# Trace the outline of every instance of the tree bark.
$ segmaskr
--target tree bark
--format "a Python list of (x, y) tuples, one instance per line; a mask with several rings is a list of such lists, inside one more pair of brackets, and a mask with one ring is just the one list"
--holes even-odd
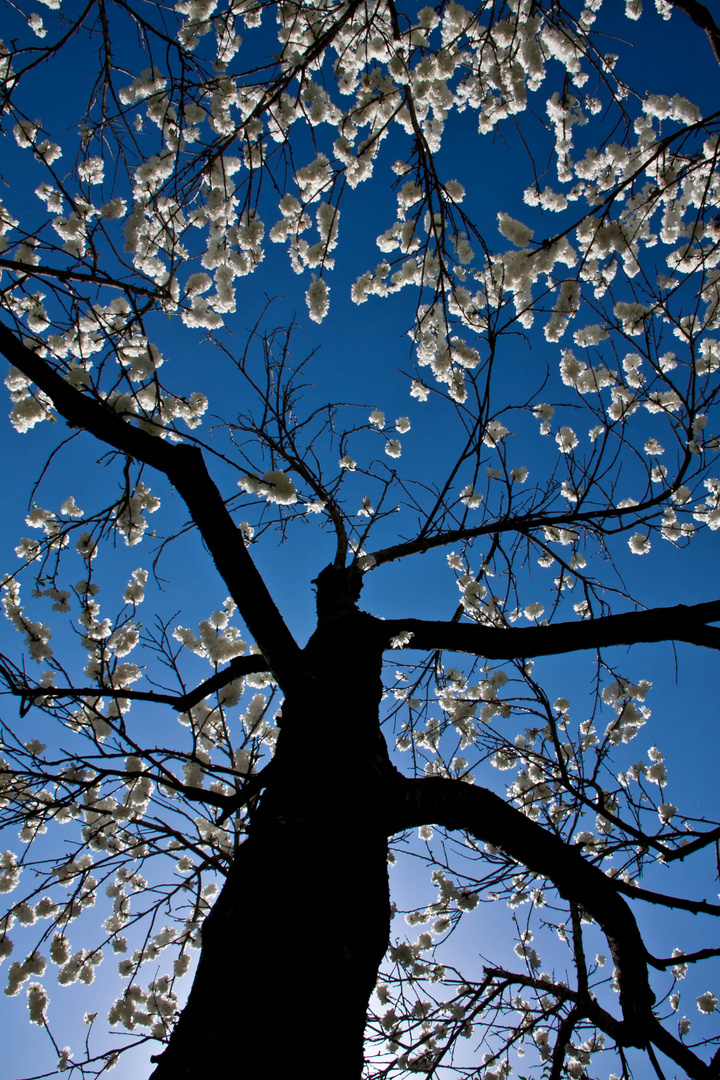
[(286, 695), (275, 757), (268, 771), (268, 782), (217, 902), (205, 921), (201, 956), (191, 993), (151, 1080), (242, 1074), (243, 1078), (292, 1075), (306, 1062), (315, 1078), (360, 1080), (363, 1062), (363, 1037), (368, 1002), (389, 940), (390, 910), (387, 870), (388, 795), (397, 782), (379, 726), (381, 652), (363, 645), (363, 614), (356, 612), (327, 620), (304, 650), (308, 676)]
[(277, 1077), (294, 1075), (301, 1063), (307, 1062), (314, 1077), (359, 1080), (362, 1071), (363, 1041), (367, 1005), (389, 938), (389, 906), (385, 837), (365, 830), (364, 835), (352, 834), (345, 824), (344, 806), (328, 804), (324, 820), (290, 820), (255, 828), (240, 848), (218, 900), (204, 924), (201, 958), (188, 1002), (153, 1075), (153, 1080), (210, 1076)]

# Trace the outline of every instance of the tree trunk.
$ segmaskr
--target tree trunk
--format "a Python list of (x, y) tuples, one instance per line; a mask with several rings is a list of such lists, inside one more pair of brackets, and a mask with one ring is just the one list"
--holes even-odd
[(204, 924), (202, 953), (191, 994), (167, 1049), (153, 1075), (154, 1080), (168, 1080), (172, 1077), (282, 1077), (307, 1062), (314, 1075), (356, 1080), (361, 1076), (363, 1036), (367, 1005), (388, 940), (389, 918), (385, 837), (349, 837), (331, 824), (327, 821), (303, 826), (290, 822), (282, 829), (252, 835), (241, 848), (217, 903)]
[(204, 923), (202, 952), (191, 994), (151, 1080), (201, 1076), (290, 1077), (301, 1065), (311, 1069), (314, 1079), (360, 1080), (366, 1010), (389, 939), (390, 912), (387, 871), (387, 803), (395, 774), (379, 729), (380, 655), (363, 644), (362, 613), (355, 612), (318, 630), (305, 650), (308, 673), (302, 684), (286, 695), (276, 753), (269, 771), (269, 780), (218, 900)]

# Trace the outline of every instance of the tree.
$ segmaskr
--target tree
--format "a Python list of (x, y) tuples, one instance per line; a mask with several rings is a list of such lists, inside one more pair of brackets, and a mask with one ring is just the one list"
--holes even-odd
[[(25, 654), (6, 643), (0, 675), (8, 698), (2, 737), (0, 890), (8, 896), (0, 937), (10, 996), (26, 989), (30, 1020), (49, 1032), (61, 1070), (101, 1073), (117, 1062), (117, 1048), (61, 1048), (46, 990), (53, 964), (60, 984), (92, 983), (101, 958), (117, 953), (122, 983), (108, 1018), (137, 1044), (158, 1039), (154, 1079), (227, 1073), (282, 1076), (306, 1062), (316, 1077), (503, 1076), (718, 1076), (713, 917), (719, 822), (696, 808), (691, 777), (675, 807), (664, 793), (671, 770), (656, 743), (650, 722), (651, 684), (636, 672), (639, 645), (719, 650), (720, 599), (688, 603), (677, 576), (720, 524), (716, 405), (720, 359), (718, 111), (704, 117), (651, 62), (656, 43), (680, 34), (701, 79), (717, 80), (720, 32), (709, 9), (694, 0), (619, 5), (529, 0), (405, 9), (393, 1), (307, 2), (43, 0), (44, 17), (6, 5), (9, 44), (0, 46), (6, 197), (0, 208), (0, 350), (10, 363), (11, 422), (45, 459), (25, 519), (39, 534), (19, 541), (20, 568), (3, 575), (4, 610)], [(285, 247), (315, 325), (328, 319), (330, 282), (351, 273), (355, 305), (409, 290), (410, 354), (392, 339), (393, 366), (362, 356), (365, 401), (347, 405), (313, 328), (307, 358), (290, 302), (260, 300), (281, 262), (268, 240)], [(272, 553), (274, 539), (315, 568), (316, 617), (306, 645), (292, 632)], [(388, 888), (388, 843), (428, 865), (436, 891), (405, 914), (416, 938), (402, 940)], [(650, 939), (656, 911), (708, 945), (655, 951)], [(510, 933), (483, 938), (479, 909), (510, 911)], [(455, 947), (466, 931), (487, 961), (462, 958)], [(128, 576), (126, 549), (142, 544), (146, 563)], [(180, 981), (202, 945), (186, 1005)], [(689, 721), (683, 735), (702, 757), (703, 734)], [(383, 261), (365, 271), (369, 231)], [(572, 685), (573, 705), (554, 690), (560, 674)], [(350, 250), (339, 250), (341, 202)], [(382, 331), (368, 324), (365, 355)], [(197, 631), (184, 623), (204, 603)]]

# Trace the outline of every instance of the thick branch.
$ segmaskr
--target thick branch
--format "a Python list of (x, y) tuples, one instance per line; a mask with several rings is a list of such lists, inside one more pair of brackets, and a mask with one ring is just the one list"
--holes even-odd
[(254, 563), (217, 487), (211, 478), (200, 450), (188, 445), (172, 445), (128, 423), (101, 400), (95, 400), (72, 387), (40, 357), (16, 338), (8, 328), (0, 323), (0, 352), (50, 398), (58, 412), (72, 425), (87, 431), (103, 442), (165, 474), (181, 496), (250, 632), (260, 646), (269, 666), (281, 685), (297, 677), (301, 665), (300, 651)]
[(462, 830), (487, 843), (497, 846), (534, 872), (552, 881), (565, 900), (579, 905), (597, 921), (606, 935), (618, 972), (626, 1045), (644, 1046), (654, 997), (648, 982), (645, 948), (631, 909), (618, 893), (614, 883), (602, 871), (585, 860), (577, 848), (564, 842), (486, 789), (456, 780), (433, 777), (406, 780), (402, 789), (393, 828), (399, 830), (423, 824), (433, 823), (451, 830)]
[(697, 0), (669, 0), (673, 6), (685, 12), (697, 26), (704, 30), (710, 44), (716, 60), (720, 66), (720, 30), (709, 9)]
[(704, 834), (699, 835), (695, 839), (672, 851), (666, 851), (664, 854), (664, 861), (669, 862), (672, 860), (681, 860), (698, 850), (720, 840), (720, 825)]
[(706, 625), (720, 619), (720, 599), (690, 606), (680, 605), (606, 616), (595, 619), (524, 628), (494, 628), (475, 624), (411, 619), (377, 620), (376, 629), (384, 648), (389, 648), (392, 639), (402, 634), (413, 634), (405, 648), (427, 650), (444, 649), (475, 654), (491, 659), (520, 659), (643, 642), (684, 641), (720, 650), (720, 629)]
[(562, 897), (572, 904), (577, 904), (597, 921), (605, 934), (617, 969), (623, 1020), (619, 1022), (588, 1000), (582, 1003), (582, 1012), (611, 1035), (619, 1045), (645, 1047), (651, 1042), (695, 1080), (716, 1080), (717, 1072), (661, 1026), (651, 1011), (655, 999), (648, 980), (647, 965), (648, 955), (632, 911), (617, 891), (617, 883), (583, 858), (576, 847), (566, 843), (488, 790), (453, 779), (433, 778), (405, 780), (397, 805), (394, 826), (397, 830), (432, 823), (453, 830), (462, 830), (482, 841), (498, 847), (537, 874), (552, 881)]
[(657, 1019), (653, 1017), (650, 1027), (650, 1038), (653, 1044), (664, 1054), (673, 1061), (694, 1080), (717, 1080), (718, 1070), (713, 1064), (708, 1065), (704, 1062), (687, 1046), (668, 1032)]
[(703, 913), (717, 916), (720, 915), (720, 905), (713, 904), (705, 900), (692, 900), (666, 895), (628, 884), (619, 879), (615, 882), (617, 889), (628, 897), (667, 907), (689, 911), (695, 914)]
[(707, 959), (711, 959), (720, 956), (720, 948), (705, 948), (692, 953), (667, 958), (659, 959), (654, 957), (648, 956), (648, 962), (654, 967), (661, 970), (681, 964), (694, 963)]

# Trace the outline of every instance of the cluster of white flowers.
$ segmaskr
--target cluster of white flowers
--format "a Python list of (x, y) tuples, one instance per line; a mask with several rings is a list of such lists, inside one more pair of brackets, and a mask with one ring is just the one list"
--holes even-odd
[[(7, 996), (16, 996), (19, 992), (22, 985), (33, 975), (40, 976), (44, 974), (47, 964), (46, 958), (36, 953), (32, 953), (23, 961), (14, 961), (10, 966), (8, 973), (8, 984), (4, 991)], [(33, 988), (33, 983), (28, 989), (28, 994)]]
[(459, 497), (461, 502), (470, 509), (476, 509), (481, 505), (483, 497), (481, 493), (475, 491), (472, 485), (466, 485), (461, 491)]
[(653, 685), (645, 679), (635, 685), (626, 680), (619, 680), (603, 688), (602, 701), (615, 710), (617, 717), (608, 726), (605, 733), (611, 744), (627, 743), (633, 739), (650, 716), (650, 710), (643, 704), (638, 708), (635, 702), (644, 703), (648, 692)]
[[(19, 882), (21, 873), (21, 868), (18, 864), (17, 858), (12, 851), (6, 850), (0, 857), (0, 893), (8, 893), (14, 890), (17, 886)], [(9, 955), (6, 951), (5, 955)]]
[(256, 495), (260, 498), (265, 498), (268, 502), (280, 505), (290, 505), (297, 502), (297, 492), (292, 478), (281, 470), (269, 470), (263, 474), (262, 480), (252, 476), (245, 476), (237, 483), (245, 492)]
[(308, 289), (306, 295), (306, 300), (311, 320), (317, 323), (322, 322), (326, 315), (329, 309), (329, 288), (324, 278), (320, 278), (314, 277), (312, 283)]
[(125, 602), (135, 605), (142, 603), (145, 597), (145, 589), (147, 585), (148, 572), (141, 568), (137, 568), (132, 574), (124, 593), (124, 598)]
[(220, 664), (246, 652), (247, 643), (241, 639), (239, 630), (229, 622), (236, 608), (234, 601), (228, 597), (224, 603), (222, 610), (215, 611), (208, 619), (201, 621), (198, 635), (189, 629), (178, 626), (173, 632), (173, 637), (198, 656), (206, 657), (212, 664)]
[(160, 508), (160, 499), (152, 494), (149, 488), (142, 481), (138, 481), (131, 495), (121, 501), (116, 518), (116, 523), (119, 530), (123, 535), (127, 545), (134, 546), (141, 541), (148, 526), (144, 513), (155, 513)]
[(638, 555), (643, 555), (648, 553), (651, 548), (651, 541), (644, 533), (636, 532), (628, 541), (628, 545), (632, 553)]
[(14, 578), (8, 578), (2, 585), (3, 596), (2, 601), (3, 612), (13, 627), (25, 636), (25, 645), (28, 656), (38, 663), (49, 660), (53, 655), (53, 650), (49, 643), (53, 633), (48, 626), (40, 622), (35, 622), (26, 617), (20, 598), (20, 585)]
[[(146, 122), (159, 130), (164, 146), (134, 169), (134, 204), (125, 226), (126, 243), (137, 268), (167, 290), (163, 303), (178, 304), (181, 291), (171, 266), (173, 257), (185, 258), (184, 237), (188, 229), (208, 230), (202, 266), (211, 273), (192, 272), (186, 282), (181, 314), (188, 325), (215, 330), (235, 307), (234, 279), (251, 272), (262, 261), (264, 228), (254, 209), (241, 209), (240, 174), (263, 169), (262, 133), (282, 144), (298, 122), (336, 129), (331, 155), (320, 151), (291, 173), (299, 195), (281, 194), (281, 218), (270, 231), (271, 241), (287, 243), (294, 270), (320, 270), (305, 292), (311, 319), (320, 323), (327, 313), (332, 252), (338, 240), (339, 205), (333, 193), (341, 175), (353, 186), (372, 174), (379, 147), (394, 123), (411, 132), (419, 122), (429, 150), (439, 150), (448, 113), (454, 109), (475, 109), (481, 132), (526, 109), (529, 92), (536, 92), (545, 80), (548, 60), (561, 62), (577, 94), (589, 78), (583, 61), (593, 54), (582, 35), (593, 25), (599, 5), (587, 10), (571, 34), (518, 1), (500, 21), (474, 16), (457, 4), (432, 19), (422, 10), (414, 24), (397, 31), (385, 10), (374, 10), (372, 39), (366, 38), (365, 12), (355, 12), (336, 26), (323, 8), (279, 13), (280, 63), (290, 69), (327, 28), (327, 55), (336, 57), (337, 90), (351, 101), (343, 108), (327, 85), (305, 74), (299, 93), (271, 95), (265, 107), (262, 88), (224, 77), (209, 94), (176, 99), (177, 89), (159, 66), (144, 70), (120, 91), (120, 100), (141, 128)], [(630, 276), (637, 272), (638, 244), (657, 242), (646, 211), (647, 193), (633, 194), (616, 218), (586, 216), (576, 230), (577, 252), (568, 237), (530, 249), (534, 229), (503, 212), (498, 215), (499, 231), (515, 248), (471, 272), (482, 286), (475, 296), (462, 283), (474, 258), (465, 234), (448, 228), (448, 213), (464, 199), (464, 186), (455, 179), (444, 182), (435, 201), (420, 170), (398, 161), (393, 170), (405, 180), (397, 192), (397, 219), (377, 238), (381, 251), (409, 257), (395, 271), (388, 261), (362, 275), (352, 292), (359, 303), (373, 293), (385, 295), (409, 284), (446, 291), (441, 305), (420, 308), (417, 328), (418, 356), (459, 403), (465, 399), (463, 370), (478, 364), (477, 350), (460, 336), (446, 334), (445, 304), (466, 328), (484, 329), (478, 311), (511, 293), (522, 325), (532, 323), (532, 285), (542, 277), (557, 294), (546, 335), (556, 341), (580, 306), (583, 280), (602, 290), (616, 254)], [(702, 266), (710, 268), (709, 233), (687, 232), (683, 215), (706, 198), (715, 163), (711, 146), (704, 161), (680, 177), (668, 154), (657, 155), (656, 124), (694, 124), (700, 114), (683, 98), (647, 94), (634, 133), (636, 144), (628, 148), (614, 144), (573, 161), (572, 129), (603, 108), (599, 99), (567, 93), (549, 99), (560, 182), (578, 181), (569, 193), (529, 190), (525, 202), (560, 212), (583, 197), (593, 208), (601, 195), (644, 169), (657, 187), (651, 212), (664, 214), (659, 236), (673, 247), (674, 269), (698, 247)], [(215, 34), (217, 71), (223, 72), (240, 45), (234, 21), (257, 26), (260, 10), (241, 3), (220, 17), (212, 6), (188, 0), (179, 5), (178, 42), (191, 52), (207, 34)], [(182, 152), (212, 134), (240, 145), (240, 157), (222, 150), (202, 174), (204, 196), (187, 209), (165, 190)], [(98, 210), (85, 201), (64, 215), (48, 192), (44, 193), (68, 252), (81, 259), (85, 250), (88, 223), (95, 215), (107, 220), (125, 211), (118, 197)], [(614, 313), (625, 334), (639, 333), (650, 311), (635, 301), (620, 300)], [(47, 159), (54, 151), (41, 145), (41, 122), (25, 120), (17, 123), (16, 140)], [(78, 165), (78, 178), (89, 187), (103, 184), (104, 159), (86, 153)], [(582, 255), (579, 279), (554, 280), (553, 267), (559, 262), (573, 266)], [(597, 57), (595, 62), (612, 85), (614, 57)], [(714, 311), (718, 300), (709, 280), (703, 292)], [(312, 244), (300, 235), (312, 227), (313, 215), (319, 238)], [(413, 98), (413, 117), (402, 103), (406, 92)], [(453, 260), (443, 248), (445, 234), (454, 247)], [(411, 61), (407, 49), (423, 46)], [(7, 214), (2, 228), (10, 230), (13, 219)]]
[(165, 975), (151, 982), (145, 990), (136, 982), (131, 983), (125, 990), (122, 996), (115, 1001), (108, 1014), (108, 1019), (112, 1026), (120, 1024), (129, 1031), (133, 1031), (138, 1025), (148, 1028), (150, 1034), (157, 1038), (165, 1038), (178, 1008), (177, 996), (172, 989), (171, 976)]
[(4, 382), (10, 391), (13, 404), (10, 416), (11, 421), (16, 430), (21, 433), (26, 432), (40, 422), (53, 416), (53, 408), (50, 399), (40, 391), (32, 389), (32, 382), (12, 366)]

